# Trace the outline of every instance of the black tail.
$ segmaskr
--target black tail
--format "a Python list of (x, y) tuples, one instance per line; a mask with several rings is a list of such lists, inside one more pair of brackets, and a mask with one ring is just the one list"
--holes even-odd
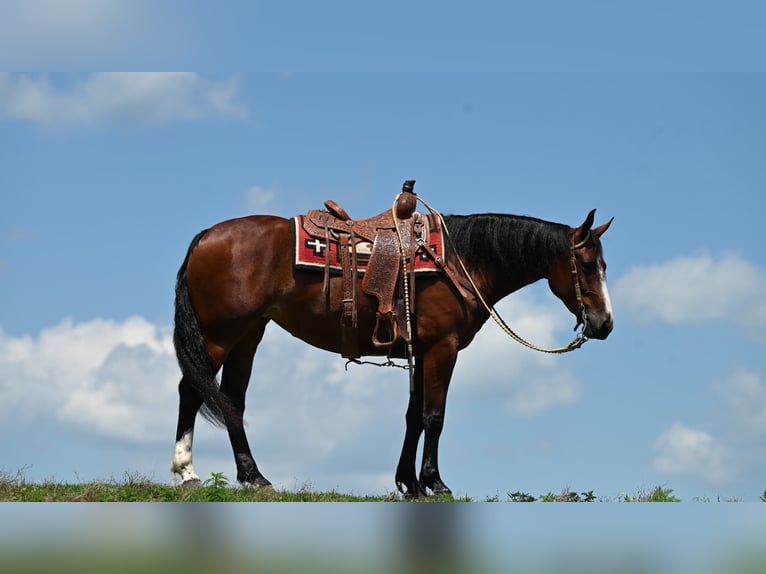
[(219, 384), (205, 344), (201, 330), (190, 297), (186, 277), (187, 264), (191, 253), (208, 230), (203, 230), (195, 236), (190, 245), (183, 263), (178, 271), (175, 292), (175, 323), (173, 339), (178, 363), (183, 375), (180, 385), (189, 385), (204, 402), (200, 412), (204, 418), (216, 425), (225, 426), (224, 411), (226, 407), (224, 396), (219, 393)]

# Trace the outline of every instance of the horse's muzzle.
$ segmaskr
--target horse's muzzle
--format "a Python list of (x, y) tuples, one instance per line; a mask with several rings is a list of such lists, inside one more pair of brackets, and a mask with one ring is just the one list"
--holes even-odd
[(611, 315), (604, 317), (593, 316), (588, 314), (588, 319), (583, 332), (585, 336), (591, 339), (595, 339), (602, 340), (606, 339), (613, 329), (614, 325), (613, 319)]

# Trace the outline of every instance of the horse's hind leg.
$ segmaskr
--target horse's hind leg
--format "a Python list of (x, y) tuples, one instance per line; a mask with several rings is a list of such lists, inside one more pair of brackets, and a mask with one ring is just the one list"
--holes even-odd
[(234, 407), (227, 415), (227, 428), (237, 468), (237, 480), (242, 483), (247, 483), (260, 487), (270, 487), (271, 483), (261, 474), (252, 455), (245, 432), (243, 418), (245, 406), (245, 395), (249, 382), (255, 352), (263, 336), (268, 320), (261, 320), (235, 348), (233, 348), (224, 362), (220, 392), (228, 397)]
[(175, 447), (171, 467), (171, 471), (181, 476), (183, 485), (199, 485), (200, 480), (192, 465), (192, 447), (195, 418), (202, 404), (202, 400), (194, 390), (182, 379), (179, 385), (179, 411)]

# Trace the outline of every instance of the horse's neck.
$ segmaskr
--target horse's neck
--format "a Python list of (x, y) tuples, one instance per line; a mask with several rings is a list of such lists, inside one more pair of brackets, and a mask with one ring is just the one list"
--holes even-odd
[(485, 248), (489, 251), (488, 256), (481, 261), (466, 262), (470, 272), (475, 276), (482, 292), (494, 304), (509, 294), (537, 281), (549, 277), (555, 259), (560, 256), (559, 250), (552, 247), (557, 242), (551, 239), (561, 232), (562, 225), (524, 218), (509, 217), (507, 221), (508, 245), (502, 245), (495, 241), (485, 240)]
[(499, 265), (491, 268), (476, 270), (474, 273), (482, 278), (480, 288), (485, 295), (493, 305), (508, 295), (526, 286), (548, 277), (548, 273), (544, 273), (519, 266), (505, 266)]

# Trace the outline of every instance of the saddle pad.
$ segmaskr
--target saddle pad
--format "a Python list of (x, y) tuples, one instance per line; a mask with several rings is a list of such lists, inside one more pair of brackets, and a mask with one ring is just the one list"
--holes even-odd
[[(306, 232), (303, 225), (303, 215), (293, 217), (293, 244), (294, 264), (296, 268), (312, 270), (324, 270), (326, 259), (325, 251), (328, 247), (324, 237), (313, 237)], [(439, 224), (433, 218), (429, 218), (430, 227), (429, 244), (436, 253), (446, 261), (443, 233)], [(419, 274), (436, 274), (444, 272), (433, 262), (431, 257), (419, 251), (415, 257), (415, 272)], [(372, 244), (368, 242), (358, 242), (357, 247), (357, 261), (360, 274), (364, 272), (371, 254)], [(334, 240), (331, 232), (329, 245), (330, 255), (330, 270), (341, 274), (342, 270), (338, 241)]]

